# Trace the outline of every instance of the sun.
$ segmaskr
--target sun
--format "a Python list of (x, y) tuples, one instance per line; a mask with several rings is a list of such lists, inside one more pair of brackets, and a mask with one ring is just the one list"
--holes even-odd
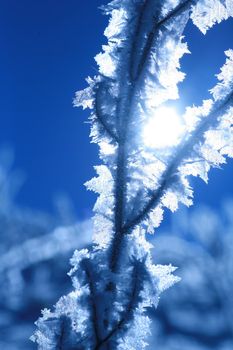
[(173, 146), (177, 145), (184, 131), (184, 126), (181, 118), (178, 114), (175, 109), (168, 107), (161, 107), (156, 110), (154, 115), (150, 119), (148, 123), (145, 127), (143, 131), (143, 136), (144, 142), (147, 147), (156, 148), (164, 148)]

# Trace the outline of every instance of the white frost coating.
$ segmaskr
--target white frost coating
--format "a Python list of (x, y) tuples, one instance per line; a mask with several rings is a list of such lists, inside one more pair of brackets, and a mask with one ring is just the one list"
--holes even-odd
[(83, 90), (76, 93), (75, 106), (80, 107), (78, 106), (82, 106), (84, 108), (82, 109), (91, 108), (93, 107), (93, 101), (92, 90), (89, 88), (87, 88)]
[(134, 319), (131, 327), (127, 333), (126, 336), (121, 339), (120, 338), (119, 344), (117, 349), (120, 350), (140, 350), (146, 348), (148, 344), (145, 342), (145, 338), (149, 335), (150, 335), (150, 326), (151, 322), (148, 316), (140, 316), (142, 315), (138, 312), (136, 315), (135, 319)]
[(83, 90), (76, 92), (74, 102), (74, 106), (76, 107), (80, 107), (80, 106), (84, 109), (88, 108), (92, 109), (94, 100), (93, 89), (95, 82), (95, 80), (88, 77), (86, 80), (89, 85), (89, 87)]
[(90, 255), (88, 249), (83, 249), (81, 250), (75, 250), (75, 251), (71, 259), (70, 258), (70, 263), (73, 267), (69, 273), (71, 275), (76, 271), (81, 261), (85, 258), (90, 258)]
[(126, 15), (126, 11), (122, 8), (118, 9), (120, 10), (113, 10), (111, 14), (111, 16), (108, 27), (105, 29), (104, 34), (110, 41), (117, 41), (117, 36), (121, 34), (122, 31), (124, 26), (125, 26), (125, 22), (127, 19)]
[(176, 271), (177, 268), (171, 265), (152, 265), (151, 267), (151, 271), (154, 276), (154, 277), (158, 279), (158, 283), (157, 287), (158, 293), (159, 294), (163, 292), (167, 289), (171, 287), (174, 283), (176, 283), (180, 281), (180, 278), (177, 276), (173, 275), (173, 272)]
[[(228, 106), (223, 114), (216, 118), (218, 115), (213, 113), (213, 126), (208, 129), (204, 134), (203, 143), (195, 146), (192, 156), (186, 159), (180, 167), (180, 172), (186, 176), (188, 175), (199, 176), (206, 182), (208, 182), (208, 173), (211, 167), (211, 166), (218, 167), (226, 162), (225, 156), (233, 157), (233, 132), (232, 128), (233, 120), (233, 110), (231, 105), (233, 82), (233, 50), (229, 50), (225, 52), (227, 57), (226, 62), (221, 69), (221, 71), (217, 76), (220, 81), (211, 91), (215, 101), (218, 103), (225, 100), (228, 101)], [(212, 113), (214, 106), (214, 100), (206, 100), (201, 107), (191, 107), (187, 108), (184, 117), (187, 127), (188, 132), (193, 132), (198, 126), (205, 122), (205, 119)]]
[(149, 215), (147, 226), (148, 225), (147, 233), (153, 234), (155, 230), (155, 228), (159, 227), (161, 222), (162, 222), (163, 216), (163, 210), (161, 206), (158, 206), (152, 210)]
[(111, 44), (108, 45), (110, 46), (104, 45), (102, 46), (103, 52), (96, 55), (95, 58), (96, 63), (98, 64), (100, 73), (106, 76), (107, 77), (113, 77), (115, 72), (115, 67), (112, 55), (113, 55), (112, 50)]
[(87, 182), (85, 184), (88, 190), (91, 190), (95, 192), (100, 194), (104, 192), (109, 193), (112, 191), (113, 185), (113, 180), (110, 172), (107, 166), (101, 165), (99, 166), (95, 166), (95, 169), (97, 173), (98, 177), (95, 177)]
[[(180, 59), (186, 54), (191, 53), (188, 49), (187, 43), (181, 42), (177, 44), (174, 40), (168, 39), (166, 43), (164, 48), (161, 53), (161, 62), (160, 62), (163, 67), (159, 76), (159, 80), (161, 84), (164, 88), (163, 95), (161, 91), (159, 104), (164, 101), (168, 99), (177, 99), (179, 96), (177, 84), (183, 81), (185, 77), (185, 73), (180, 71)], [(167, 63), (165, 59), (164, 61), (164, 56), (168, 58)], [(158, 98), (156, 95), (156, 100)], [(172, 51), (172, 57), (171, 53)]]
[(221, 71), (217, 76), (218, 80), (220, 81), (211, 91), (212, 94), (215, 100), (220, 100), (224, 98), (225, 96), (231, 92), (233, 85), (233, 50), (229, 49), (230, 50), (225, 51), (227, 58), (226, 62), (222, 68), (221, 67)]
[(197, 2), (197, 3), (193, 8), (191, 16), (194, 24), (200, 29), (203, 34), (206, 34), (207, 30), (211, 28), (214, 25), (233, 16), (233, 0), (220, 1), (222, 0), (202, 0)]
[(112, 236), (113, 225), (111, 220), (109, 219), (111, 218), (107, 218), (100, 214), (96, 214), (94, 217), (93, 221), (94, 225), (93, 242), (95, 244), (101, 249), (107, 248), (111, 240)]
[(172, 212), (176, 211), (178, 208), (178, 199), (176, 193), (175, 193), (171, 190), (170, 190), (166, 192), (162, 199), (162, 203), (165, 207), (169, 208)]
[(115, 146), (111, 144), (107, 141), (103, 141), (105, 140), (99, 142), (100, 152), (102, 155), (107, 156), (115, 154), (116, 148)]
[(111, 13), (111, 18), (109, 24), (104, 33), (104, 35), (108, 38), (109, 42), (108, 45), (103, 45), (102, 48), (103, 52), (100, 53), (95, 56), (95, 60), (99, 67), (100, 73), (108, 77), (112, 77), (115, 75), (116, 71), (115, 59), (116, 59), (114, 51), (115, 51), (115, 44), (120, 44), (121, 40), (120, 35), (122, 31), (125, 26), (126, 19), (126, 14), (123, 8), (118, 9), (120, 10), (113, 10)]
[(188, 133), (192, 132), (200, 121), (201, 117), (207, 116), (210, 112), (213, 104), (213, 102), (210, 98), (209, 100), (204, 100), (202, 106), (198, 107), (195, 106), (191, 107), (187, 107), (184, 115), (183, 118), (185, 122), (187, 130), (187, 134)]

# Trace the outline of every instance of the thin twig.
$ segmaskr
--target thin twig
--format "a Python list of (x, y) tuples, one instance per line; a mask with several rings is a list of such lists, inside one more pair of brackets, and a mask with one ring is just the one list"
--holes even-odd
[(140, 301), (139, 295), (143, 288), (142, 275), (140, 279), (139, 277), (140, 273), (139, 272), (140, 268), (143, 268), (143, 263), (137, 261), (135, 266), (134, 267), (132, 277), (132, 283), (133, 281), (130, 299), (128, 304), (126, 307), (120, 320), (105, 338), (104, 338), (96, 345), (95, 350), (99, 350), (102, 346), (107, 344), (117, 333), (117, 332), (121, 331), (124, 326), (128, 323), (132, 317), (133, 319), (133, 313), (136, 309)]
[(96, 303), (96, 296), (95, 285), (92, 276), (91, 272), (90, 263), (87, 258), (82, 261), (82, 266), (86, 274), (88, 287), (89, 287), (90, 295), (90, 303), (92, 316), (92, 320), (93, 328), (95, 336), (96, 342), (97, 344), (100, 340), (100, 334), (98, 325), (99, 323), (98, 311)]
[(170, 165), (164, 172), (162, 176), (161, 175), (162, 180), (159, 187), (155, 190), (152, 196), (142, 210), (129, 222), (124, 226), (124, 233), (127, 234), (131, 233), (134, 228), (146, 218), (151, 210), (156, 207), (161, 198), (164, 194), (166, 190), (172, 183), (172, 179), (173, 177), (175, 182), (175, 177), (182, 162), (188, 155), (193, 148), (196, 143), (196, 140), (201, 140), (205, 132), (211, 124), (217, 123), (218, 119), (227, 108), (229, 108), (233, 101), (233, 93), (232, 91), (222, 103), (218, 103), (215, 109), (210, 112), (210, 114), (201, 121), (191, 137), (186, 140), (179, 148)]

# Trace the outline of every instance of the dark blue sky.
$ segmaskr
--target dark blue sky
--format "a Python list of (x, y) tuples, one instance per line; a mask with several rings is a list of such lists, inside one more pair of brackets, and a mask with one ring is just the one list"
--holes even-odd
[[(88, 114), (79, 109), (73, 108), (72, 101), (75, 91), (85, 87), (85, 76), (96, 74), (96, 66), (93, 58), (100, 50), (101, 44), (105, 42), (103, 32), (108, 19), (100, 14), (98, 7), (108, 1), (96, 0), (42, 0), (38, 1), (24, 0), (0, 0), (1, 7), (0, 20), (0, 107), (1, 118), (0, 146), (11, 145), (15, 151), (15, 166), (25, 171), (27, 179), (17, 199), (19, 203), (33, 208), (51, 211), (53, 198), (57, 192), (66, 192), (74, 203), (78, 218), (88, 215), (96, 197), (85, 190), (83, 183), (94, 175), (93, 166), (98, 162), (96, 146), (89, 143), (89, 125), (84, 123)], [(224, 49), (233, 48), (233, 19), (214, 27), (205, 37), (190, 24), (186, 31), (186, 37), (192, 54), (182, 59), (183, 69), (187, 74), (187, 80), (180, 86), (181, 96), (178, 107), (182, 110), (185, 105), (201, 103), (202, 98), (208, 98), (208, 91), (216, 82), (215, 74), (219, 72), (219, 67), (225, 62)], [(199, 180), (191, 180), (195, 188), (195, 202), (203, 202), (217, 206), (222, 198), (233, 194), (233, 162), (230, 161), (223, 171), (213, 169), (210, 175), (210, 183), (208, 187)]]

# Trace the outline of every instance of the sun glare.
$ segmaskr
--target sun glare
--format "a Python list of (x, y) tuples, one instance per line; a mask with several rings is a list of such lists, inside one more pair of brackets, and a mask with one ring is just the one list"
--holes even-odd
[(174, 109), (169, 107), (160, 107), (150, 119), (148, 123), (144, 129), (143, 136), (145, 145), (152, 148), (163, 148), (177, 145), (179, 141), (184, 129), (182, 121), (180, 117)]

